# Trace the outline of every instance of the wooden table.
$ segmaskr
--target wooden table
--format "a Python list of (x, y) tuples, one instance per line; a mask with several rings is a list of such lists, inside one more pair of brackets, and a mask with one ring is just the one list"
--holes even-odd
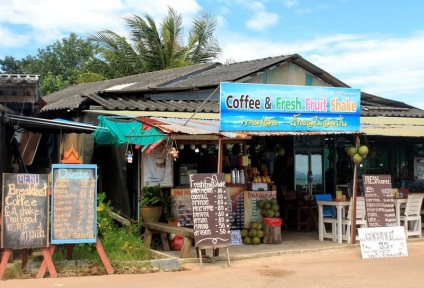
[[(333, 206), (336, 208), (337, 222), (337, 235), (336, 240), (337, 238), (338, 243), (342, 243), (342, 221), (345, 209), (345, 207), (349, 207), (350, 205), (350, 201), (339, 201), (319, 200), (321, 201), (317, 201), (318, 209), (318, 223), (319, 237), (319, 241), (323, 241), (323, 231), (324, 227), (323, 216), (323, 207), (324, 205)], [(333, 234), (336, 231), (332, 231)]]
[(400, 222), (401, 206), (407, 202), (407, 198), (394, 198), (393, 200), (395, 211), (396, 225), (399, 226), (400, 226)]

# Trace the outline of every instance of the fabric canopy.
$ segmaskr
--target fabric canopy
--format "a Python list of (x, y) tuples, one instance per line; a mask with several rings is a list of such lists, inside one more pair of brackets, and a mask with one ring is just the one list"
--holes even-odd
[(96, 143), (100, 145), (111, 145), (109, 144), (119, 145), (127, 143), (136, 145), (145, 146), (162, 141), (167, 136), (155, 128), (138, 121), (133, 121), (133, 119), (123, 119), (120, 117), (108, 117), (101, 115), (97, 117), (98, 119), (98, 123), (97, 127), (93, 133), (94, 138)]

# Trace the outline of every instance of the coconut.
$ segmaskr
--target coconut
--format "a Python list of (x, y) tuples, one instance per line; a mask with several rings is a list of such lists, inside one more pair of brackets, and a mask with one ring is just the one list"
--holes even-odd
[(252, 240), (252, 244), (255, 245), (259, 245), (261, 243), (261, 239), (258, 237), (253, 237)]
[(363, 145), (359, 147), (358, 152), (364, 159), (368, 154), (369, 151), (367, 146)]
[(347, 148), (347, 154), (350, 156), (354, 156), (352, 155), (356, 154), (357, 151), (355, 147), (353, 146), (351, 146)]
[(352, 161), (356, 164), (358, 164), (362, 162), (363, 158), (360, 154), (357, 153), (352, 156)]

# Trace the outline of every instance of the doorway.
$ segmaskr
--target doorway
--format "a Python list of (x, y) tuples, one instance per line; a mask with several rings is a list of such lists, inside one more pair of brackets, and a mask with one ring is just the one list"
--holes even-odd
[(325, 193), (324, 169), (324, 151), (323, 147), (297, 147), (294, 149), (295, 161), (294, 165), (295, 171), (295, 188), (298, 193), (303, 196), (307, 195), (310, 196), (315, 194)]

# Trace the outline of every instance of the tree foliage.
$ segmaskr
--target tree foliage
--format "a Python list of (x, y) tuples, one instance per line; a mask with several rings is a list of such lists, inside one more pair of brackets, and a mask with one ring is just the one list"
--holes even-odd
[(37, 56), (28, 56), (20, 60), (8, 56), (0, 60), (0, 72), (12, 74), (34, 74), (40, 76), (40, 94), (43, 96), (65, 88), (72, 85), (122, 77), (147, 72), (162, 70), (211, 61), (217, 57), (221, 51), (217, 41), (214, 37), (217, 22), (214, 16), (206, 12), (200, 12), (194, 20), (188, 34), (188, 42), (184, 43), (182, 16), (169, 6), (168, 13), (158, 26), (150, 15), (143, 17), (135, 15), (123, 18), (129, 29), (129, 40), (110, 30), (103, 30), (85, 39), (79, 37), (73, 33), (66, 37), (43, 49), (38, 49)]
[(162, 70), (179, 67), (211, 61), (218, 56), (221, 51), (217, 41), (213, 36), (217, 22), (215, 17), (209, 13), (205, 12), (201, 12), (193, 21), (193, 25), (188, 35), (188, 40), (186, 45), (183, 40), (183, 28), (182, 24), (183, 20), (181, 14), (177, 13), (173, 8), (169, 7), (167, 14), (158, 27), (151, 15), (145, 15), (144, 18), (134, 15), (124, 18), (125, 22), (130, 29), (130, 40), (110, 30), (103, 30), (89, 37), (89, 39), (99, 47), (100, 58), (122, 76), (146, 72)]
[(82, 73), (87, 72), (93, 66), (96, 48), (90, 41), (82, 39), (72, 32), (69, 37), (65, 37), (61, 41), (57, 40), (54, 44), (50, 45), (43, 49), (38, 49), (37, 57), (29, 56), (20, 60), (16, 60), (12, 57), (6, 56), (4, 60), (0, 60), (0, 67), (3, 73), (16, 74), (34, 74), (40, 76), (40, 94), (45, 95), (59, 90), (65, 88), (78, 82), (79, 77)]

